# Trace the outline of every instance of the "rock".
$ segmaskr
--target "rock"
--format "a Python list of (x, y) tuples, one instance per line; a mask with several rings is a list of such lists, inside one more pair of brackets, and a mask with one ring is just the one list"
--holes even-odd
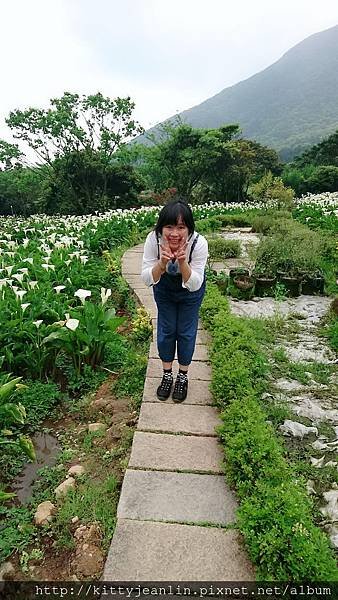
[(90, 408), (94, 410), (95, 411), (101, 411), (105, 412), (108, 408), (111, 414), (112, 410), (113, 412), (114, 402), (114, 398), (112, 397), (100, 397), (93, 400), (90, 405)]
[(324, 466), (325, 459), (325, 455), (319, 459), (313, 458), (315, 457), (310, 457), (311, 464), (315, 467), (318, 468), (320, 468)]
[(85, 468), (81, 465), (73, 465), (68, 471), (68, 475), (71, 476), (80, 476), (84, 474), (85, 472)]
[(306, 488), (309, 495), (316, 494), (316, 492), (314, 488), (314, 480), (308, 480), (306, 484)]
[(318, 429), (315, 427), (308, 427), (300, 423), (289, 420), (285, 420), (283, 424), (278, 429), (286, 435), (293, 435), (294, 437), (298, 437), (302, 438), (306, 435), (311, 434), (309, 433), (314, 433), (318, 436)]
[(75, 572), (76, 576), (81, 579), (84, 577), (93, 577), (101, 572), (104, 564), (104, 559), (102, 551), (98, 547), (93, 544), (85, 544), (86, 548), (84, 550), (84, 545), (80, 544), (77, 549), (74, 558), (72, 562), (72, 568)]
[(89, 432), (104, 431), (107, 429), (106, 425), (103, 423), (97, 422), (99, 423), (92, 423), (88, 424), (88, 430)]
[(13, 565), (11, 562), (7, 561), (0, 566), (0, 581), (3, 581), (8, 578), (5, 576), (12, 574), (14, 571), (15, 570)]
[(69, 478), (62, 482), (54, 491), (56, 498), (62, 497), (64, 495), (71, 489), (75, 487), (75, 479), (71, 477), (69, 477)]
[(40, 503), (37, 508), (34, 519), (35, 519), (35, 524), (37, 525), (41, 525), (45, 524), (49, 522), (53, 519), (53, 515), (55, 514), (57, 509), (53, 503), (49, 501), (45, 501), (41, 503)]
[(338, 522), (338, 489), (332, 489), (327, 492), (323, 493), (323, 498), (327, 501), (327, 505), (319, 510), (320, 512), (332, 522)]
[(79, 517), (77, 516), (76, 516), (72, 518), (71, 521), (74, 525), (76, 523), (79, 521)]
[(100, 529), (96, 523), (90, 525), (82, 525), (77, 528), (74, 534), (75, 539), (79, 540), (83, 543), (99, 544), (101, 539)]

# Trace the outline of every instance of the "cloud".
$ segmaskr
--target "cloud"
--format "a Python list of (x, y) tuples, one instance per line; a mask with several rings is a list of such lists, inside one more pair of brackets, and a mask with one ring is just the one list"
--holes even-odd
[(334, 0), (325, 0), (325, 12), (320, 4), (306, 0), (287, 0), (276, 2), (266, 0), (226, 2), (218, 0), (90, 0), (12, 0), (2, 4), (2, 35), (0, 40), (2, 93), (0, 97), (0, 137), (9, 137), (3, 121), (11, 109), (32, 106), (47, 106), (50, 97), (61, 96), (64, 91), (91, 93), (99, 91), (112, 97), (130, 95), (136, 103), (136, 117), (146, 127), (201, 102), (224, 88), (250, 76), (274, 62), (288, 49), (312, 33), (334, 25), (338, 22), (338, 3)]

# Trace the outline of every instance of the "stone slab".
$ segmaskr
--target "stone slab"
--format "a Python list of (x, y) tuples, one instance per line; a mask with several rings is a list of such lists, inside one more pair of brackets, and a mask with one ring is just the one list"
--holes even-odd
[(130, 519), (164, 521), (168, 522), (207, 523), (218, 525), (224, 525), (235, 522), (236, 516), (237, 503), (233, 493), (227, 485), (223, 475), (217, 475), (138, 470), (127, 469), (124, 478), (119, 502), (117, 510), (117, 517)]
[[(211, 368), (206, 362), (193, 360), (189, 366), (189, 380), (198, 380), (211, 381)], [(162, 362), (159, 358), (150, 358), (148, 362), (146, 377), (162, 377), (163, 373), (163, 369)], [(177, 371), (177, 361), (175, 361), (173, 369), (174, 367)]]
[(210, 436), (216, 436), (215, 427), (221, 424), (217, 411), (214, 407), (208, 406), (191, 405), (157, 402), (144, 402), (141, 407), (137, 428), (138, 430), (145, 431), (171, 433), (184, 433), (193, 435)]
[[(203, 344), (199, 344), (201, 345), (196, 345), (195, 348), (193, 356), (193, 360), (200, 361), (207, 361), (208, 359), (208, 347)], [(150, 345), (149, 356), (149, 358), (158, 358), (158, 351), (156, 342), (152, 342)], [(175, 357), (177, 360), (177, 352), (176, 350)]]
[(159, 434), (137, 431), (135, 431), (130, 458), (128, 467), (147, 469), (179, 471), (219, 473), (224, 473), (221, 466), (223, 459), (223, 454), (221, 445), (216, 438), (209, 437)]
[[(189, 383), (187, 396), (184, 402), (184, 405), (213, 405), (214, 403), (212, 395), (209, 389), (210, 381), (190, 380)], [(162, 404), (163, 402), (158, 399), (156, 393), (157, 388), (160, 384), (162, 378), (146, 378), (143, 395), (143, 402), (158, 402)], [(171, 395), (165, 403), (169, 403), (174, 404)]]
[(254, 581), (255, 577), (254, 569), (248, 558), (243, 546), (242, 538), (238, 531), (205, 527), (118, 519), (112, 543), (108, 555), (102, 580), (105, 581)]

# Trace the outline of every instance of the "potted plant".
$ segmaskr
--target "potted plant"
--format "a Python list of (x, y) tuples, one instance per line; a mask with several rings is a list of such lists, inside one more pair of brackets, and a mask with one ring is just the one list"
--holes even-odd
[(318, 270), (311, 273), (306, 273), (302, 281), (302, 294), (308, 295), (323, 294), (324, 290), (325, 281), (322, 271)]
[(243, 275), (248, 276), (249, 276), (249, 271), (247, 268), (241, 267), (235, 267), (237, 268), (230, 269), (229, 274), (230, 281), (233, 282), (235, 278)]
[(233, 281), (234, 281), (234, 285), (239, 289), (246, 291), (252, 289), (255, 285), (255, 280), (252, 276), (246, 275), (240, 275), (236, 277), (235, 277)]

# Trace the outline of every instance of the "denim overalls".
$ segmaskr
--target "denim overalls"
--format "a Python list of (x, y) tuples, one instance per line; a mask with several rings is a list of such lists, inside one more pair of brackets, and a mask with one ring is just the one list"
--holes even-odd
[[(206, 282), (205, 275), (202, 285), (198, 290), (191, 292), (187, 289), (182, 287), (182, 273), (170, 274), (166, 271), (157, 284), (153, 286), (154, 297), (158, 310), (157, 333), (157, 346), (160, 359), (165, 362), (172, 362), (175, 356), (176, 344), (177, 341), (177, 351), (178, 363), (183, 366), (188, 366), (191, 362), (195, 346), (198, 324), (199, 309), (202, 302), (205, 291)], [(188, 264), (190, 264), (194, 248), (198, 238), (197, 233), (190, 250)], [(158, 247), (158, 259), (159, 257), (159, 245)]]

